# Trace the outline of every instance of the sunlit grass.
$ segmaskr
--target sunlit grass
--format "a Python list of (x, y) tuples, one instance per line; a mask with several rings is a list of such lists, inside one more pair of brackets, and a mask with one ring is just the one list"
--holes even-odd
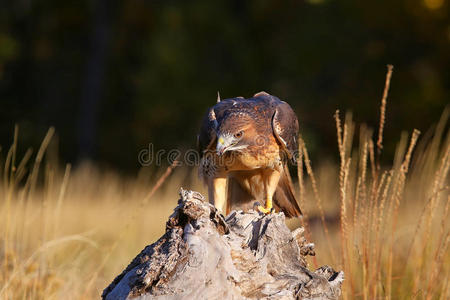
[(135, 178), (125, 178), (114, 173), (103, 173), (91, 165), (83, 165), (74, 170), (68, 166), (65, 170), (61, 170), (45, 162), (39, 173), (38, 187), (25, 184), (33, 172), (16, 185), (14, 178), (20, 170), (10, 172), (10, 167), (0, 190), (1, 209), (0, 216), (1, 245), (0, 293), (2, 299), (75, 299), (98, 298), (102, 290), (129, 262), (143, 247), (157, 239), (165, 230), (164, 224), (175, 206), (178, 198), (178, 190), (186, 176), (186, 170), (176, 169), (170, 178), (170, 184), (161, 186), (149, 199), (157, 178), (162, 174), (146, 174), (145, 169)]
[[(420, 131), (414, 130), (409, 134), (403, 133), (399, 140), (393, 164), (384, 166), (379, 162), (382, 154), (384, 118), (387, 93), (392, 68), (389, 68), (381, 109), (378, 139), (374, 140), (372, 131), (363, 125), (357, 131), (351, 115), (347, 113), (344, 124), (337, 110), (335, 117), (337, 132), (337, 147), (340, 159), (340, 166), (327, 166), (317, 179), (312, 169), (304, 142), (300, 141), (301, 160), (298, 170), (301, 202), (308, 207), (303, 222), (317, 246), (318, 258), (314, 265), (331, 264), (345, 271), (346, 279), (343, 290), (343, 299), (381, 299), (449, 299), (450, 254), (448, 250), (450, 239), (449, 211), (450, 203), (448, 175), (450, 166), (450, 134), (447, 129), (449, 109), (445, 110), (436, 127), (420, 140)], [(321, 228), (310, 228), (308, 215), (315, 211), (321, 218)], [(359, 147), (353, 148), (352, 143), (355, 133), (359, 134)], [(328, 222), (326, 215), (334, 212), (335, 222)]]
[[(338, 214), (341, 220), (334, 225), (327, 224), (330, 229), (328, 237), (323, 228), (312, 228), (312, 236), (317, 246), (318, 264), (331, 264), (346, 271), (346, 279), (343, 291), (344, 299), (374, 299), (378, 298), (399, 299), (448, 299), (448, 283), (450, 256), (448, 252), (449, 240), (449, 224), (448, 217), (450, 200), (448, 190), (448, 173), (450, 165), (450, 149), (449, 138), (442, 140), (438, 129), (430, 143), (415, 145), (419, 135), (419, 131), (414, 131), (410, 137), (403, 135), (399, 143), (398, 150), (392, 166), (377, 167), (376, 161), (371, 161), (373, 145), (369, 137), (362, 133), (360, 139), (361, 148), (350, 152), (351, 146), (341, 148), (343, 161), (339, 172), (333, 169), (332, 174), (339, 174), (333, 183), (325, 182), (325, 186), (334, 187), (334, 195), (330, 197), (340, 205)], [(325, 194), (323, 185), (319, 181), (318, 188), (321, 194)], [(439, 127), (446, 128), (444, 117)], [(318, 201), (308, 197), (306, 203)], [(352, 126), (348, 115), (347, 128)]]

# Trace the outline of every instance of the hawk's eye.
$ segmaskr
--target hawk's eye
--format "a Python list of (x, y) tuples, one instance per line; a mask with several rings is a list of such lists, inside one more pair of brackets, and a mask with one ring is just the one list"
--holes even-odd
[(233, 136), (236, 138), (241, 138), (243, 135), (243, 131), (240, 131)]

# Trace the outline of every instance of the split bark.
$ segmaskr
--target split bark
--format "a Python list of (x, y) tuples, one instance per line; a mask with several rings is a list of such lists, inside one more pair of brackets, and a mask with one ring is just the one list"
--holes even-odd
[(338, 299), (341, 293), (341, 287), (344, 277), (343, 271), (337, 272), (327, 265), (313, 271), (308, 270), (305, 256), (314, 254), (314, 244), (307, 242), (303, 236), (303, 228), (299, 228), (291, 232), (285, 224), (284, 213), (275, 213), (264, 215), (254, 211), (244, 212), (235, 210), (225, 218), (210, 204), (204, 201), (203, 196), (196, 192), (181, 189), (180, 194), (181, 198), (166, 225), (166, 232), (157, 242), (144, 248), (120, 275), (103, 291), (102, 298), (107, 300), (116, 299), (273, 299)]

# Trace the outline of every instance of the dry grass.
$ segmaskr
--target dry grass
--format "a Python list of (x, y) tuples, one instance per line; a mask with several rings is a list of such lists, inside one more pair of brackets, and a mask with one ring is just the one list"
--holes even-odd
[[(376, 154), (371, 131), (360, 125), (359, 148), (351, 147), (356, 125), (352, 122), (351, 114), (347, 114), (343, 126), (337, 110), (335, 117), (340, 165), (336, 167), (328, 166), (325, 171), (334, 175), (317, 182), (312, 171), (304, 142), (300, 142), (300, 150), (310, 178), (310, 198), (303, 174), (299, 168), (300, 192), (304, 203), (310, 204), (307, 210), (309, 216), (315, 210), (322, 220), (322, 228), (308, 228), (318, 247), (318, 264), (331, 263), (345, 270), (346, 278), (343, 295), (344, 299), (375, 299), (379, 298), (392, 299), (448, 299), (450, 295), (449, 285), (450, 259), (449, 251), (450, 233), (449, 209), (450, 201), (448, 181), (450, 164), (450, 135), (443, 136), (447, 127), (449, 110), (447, 108), (434, 131), (429, 133), (427, 138), (418, 143), (420, 132), (414, 129), (409, 140), (406, 133), (402, 134), (392, 165), (381, 167), (380, 161), (385, 120), (386, 99), (393, 67), (389, 66), (381, 105)], [(340, 206), (328, 209), (328, 214), (338, 210), (339, 222), (335, 222), (333, 226), (326, 226), (320, 194), (329, 196), (323, 198), (339, 204)]]
[[(359, 147), (353, 147), (353, 139), (358, 127), (352, 122), (351, 114), (347, 114), (343, 124), (338, 111), (335, 116), (337, 126), (339, 165), (320, 161), (314, 171), (304, 141), (300, 139), (299, 179), (298, 183), (300, 199), (304, 213), (303, 223), (307, 228), (308, 237), (316, 244), (318, 257), (312, 261), (313, 266), (328, 264), (345, 271), (346, 279), (343, 291), (343, 299), (450, 299), (449, 277), (450, 267), (449, 243), (450, 239), (448, 174), (450, 166), (450, 136), (445, 136), (449, 109), (445, 112), (434, 130), (420, 139), (418, 131), (414, 130), (410, 136), (403, 134), (398, 144), (396, 155), (391, 166), (382, 166), (380, 162), (385, 118), (387, 92), (392, 69), (389, 70), (381, 107), (380, 126), (375, 144), (371, 130), (359, 125)], [(68, 165), (61, 170), (51, 157), (45, 154), (54, 131), (50, 129), (35, 157), (29, 150), (19, 161), (17, 154), (19, 130), (15, 129), (13, 146), (7, 151), (2, 149), (0, 201), (0, 298), (5, 299), (79, 299), (98, 298), (102, 290), (145, 245), (153, 241), (163, 233), (165, 221), (176, 203), (179, 186), (184, 186), (204, 192), (194, 173), (183, 168), (162, 170), (161, 174), (150, 174), (144, 169), (135, 178), (126, 178), (111, 172), (102, 172), (90, 165), (83, 165), (74, 170)], [(289, 225), (294, 226), (299, 222), (290, 221)]]
[[(71, 172), (70, 164), (62, 172), (48, 161), (43, 169), (38, 170), (40, 163), (17, 163), (18, 168), (10, 168), (15, 165), (12, 151), (4, 168), (3, 184), (0, 188), (0, 299), (85, 299), (98, 298), (102, 290), (129, 262), (144, 246), (158, 238), (164, 231), (165, 222), (175, 206), (178, 198), (178, 187), (185, 185), (186, 171), (182, 169), (175, 170), (168, 185), (161, 184), (170, 174), (173, 168), (168, 168), (161, 174), (148, 174), (144, 169), (136, 178), (125, 178), (112, 172), (103, 173), (91, 165), (86, 164)], [(31, 165), (33, 169), (26, 178), (19, 181), (26, 165)], [(195, 180), (193, 186), (197, 189), (203, 189)], [(15, 143), (11, 149), (15, 150)]]

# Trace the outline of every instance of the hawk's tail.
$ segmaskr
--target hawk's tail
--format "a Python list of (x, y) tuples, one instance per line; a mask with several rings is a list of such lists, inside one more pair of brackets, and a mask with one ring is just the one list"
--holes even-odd
[(289, 171), (287, 165), (285, 165), (281, 174), (277, 188), (273, 197), (274, 206), (285, 213), (286, 217), (298, 217), (302, 215), (300, 208), (296, 199), (292, 182)]

